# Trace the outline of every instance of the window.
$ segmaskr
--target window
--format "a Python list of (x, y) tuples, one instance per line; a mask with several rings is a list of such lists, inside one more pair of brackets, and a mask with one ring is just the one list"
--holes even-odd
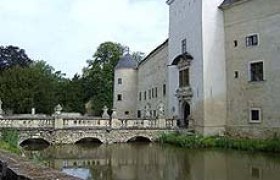
[(144, 100), (146, 100), (147, 96), (146, 90), (144, 93)]
[(253, 123), (257, 123), (261, 121), (261, 109), (257, 108), (251, 108), (250, 111), (250, 122)]
[(155, 98), (157, 98), (157, 86), (155, 89)]
[(237, 78), (239, 77), (239, 72), (238, 71), (234, 71), (234, 78), (238, 79)]
[(140, 93), (139, 91), (139, 101), (141, 101), (142, 97), (141, 98), (142, 94), (141, 91)]
[(260, 61), (256, 62), (250, 62), (250, 68), (249, 66), (250, 70), (249, 74), (250, 76), (250, 81), (263, 81), (264, 79), (264, 66), (263, 61)]
[(187, 51), (187, 43), (186, 39), (183, 39), (181, 42), (181, 48), (182, 54), (186, 53)]
[(256, 34), (248, 36), (246, 38), (246, 47), (257, 46), (258, 44), (258, 35)]
[(140, 118), (141, 118), (141, 110), (138, 110), (137, 113), (137, 117)]
[(149, 99), (151, 99), (151, 90), (149, 90)]
[(163, 84), (163, 96), (167, 95), (166, 94), (166, 84)]
[(125, 115), (129, 115), (129, 111), (125, 111)]
[(154, 98), (154, 88), (152, 88), (152, 98)]
[(120, 101), (122, 101), (122, 95), (120, 94), (117, 95), (117, 100)]
[(179, 73), (179, 87), (185, 87), (189, 86), (189, 69), (187, 68), (188, 69), (181, 70)]
[(118, 84), (122, 84), (122, 78), (118, 78)]
[(234, 40), (234, 47), (237, 47), (238, 45), (238, 41), (236, 40)]

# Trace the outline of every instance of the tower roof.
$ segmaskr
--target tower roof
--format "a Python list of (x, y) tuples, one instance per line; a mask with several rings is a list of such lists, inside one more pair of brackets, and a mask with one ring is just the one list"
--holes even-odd
[(118, 63), (115, 68), (116, 69), (127, 68), (131, 68), (136, 69), (138, 65), (138, 63), (134, 60), (130, 54), (127, 54), (125, 55), (121, 58), (120, 59), (118, 62)]
[(249, 0), (224, 0), (223, 2), (219, 7), (223, 9), (224, 8), (228, 7), (234, 4), (241, 3)]

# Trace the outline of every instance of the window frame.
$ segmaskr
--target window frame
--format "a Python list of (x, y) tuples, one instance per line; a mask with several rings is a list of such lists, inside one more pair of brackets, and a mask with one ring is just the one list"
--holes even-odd
[[(251, 82), (255, 83), (260, 82), (262, 82), (266, 80), (265, 71), (265, 64), (264, 60), (252, 60), (254, 61), (249, 61), (248, 64), (248, 81)], [(251, 65), (255, 63), (260, 63), (261, 61), (263, 65), (263, 68), (262, 72), (263, 72), (262, 76), (262, 80), (252, 80), (252, 78)]]
[[(245, 46), (246, 48), (255, 47), (259, 46), (260, 42), (259, 33), (250, 33), (252, 34), (247, 34), (245, 38)], [(257, 44), (253, 44), (253, 39), (255, 35), (257, 38)], [(252, 38), (252, 44), (250, 45), (249, 46), (248, 39), (251, 38)]]
[[(262, 122), (262, 112), (261, 108), (250, 108), (249, 111), (249, 123), (256, 124), (258, 124)], [(259, 120), (252, 120), (252, 111), (258, 111), (259, 113)]]
[(118, 85), (122, 85), (122, 78), (118, 78), (118, 79), (117, 82), (118, 80)]
[[(117, 101), (122, 101), (123, 99), (123, 98), (122, 94), (117, 94)], [(119, 99), (119, 97), (120, 97), (120, 98)]]
[(179, 87), (181, 88), (185, 87), (189, 87), (190, 85), (190, 68), (188, 67), (186, 67), (179, 70)]
[(162, 90), (163, 96), (166, 96), (167, 88), (166, 84), (163, 84), (163, 92)]

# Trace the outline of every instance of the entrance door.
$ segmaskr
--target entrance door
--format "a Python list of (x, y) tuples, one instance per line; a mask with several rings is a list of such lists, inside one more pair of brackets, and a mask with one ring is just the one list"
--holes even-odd
[(190, 105), (187, 103), (185, 103), (184, 108), (184, 123), (187, 128), (188, 128), (189, 124), (189, 118), (188, 118), (190, 115)]

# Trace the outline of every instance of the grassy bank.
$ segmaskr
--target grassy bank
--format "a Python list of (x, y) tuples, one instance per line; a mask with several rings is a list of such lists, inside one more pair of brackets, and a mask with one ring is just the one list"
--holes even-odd
[(14, 153), (19, 153), (20, 151), (20, 150), (17, 145), (18, 141), (18, 132), (15, 130), (1, 130), (0, 146), (0, 150), (1, 149)]
[(166, 143), (171, 144), (182, 147), (189, 148), (213, 148), (232, 149), (248, 151), (272, 152), (280, 152), (280, 138), (274, 138), (262, 140), (260, 139), (250, 139), (226, 137), (219, 137), (215, 136), (207, 137), (191, 135), (185, 135), (177, 133), (171, 133), (169, 134), (163, 134), (160, 139), (162, 143)]

